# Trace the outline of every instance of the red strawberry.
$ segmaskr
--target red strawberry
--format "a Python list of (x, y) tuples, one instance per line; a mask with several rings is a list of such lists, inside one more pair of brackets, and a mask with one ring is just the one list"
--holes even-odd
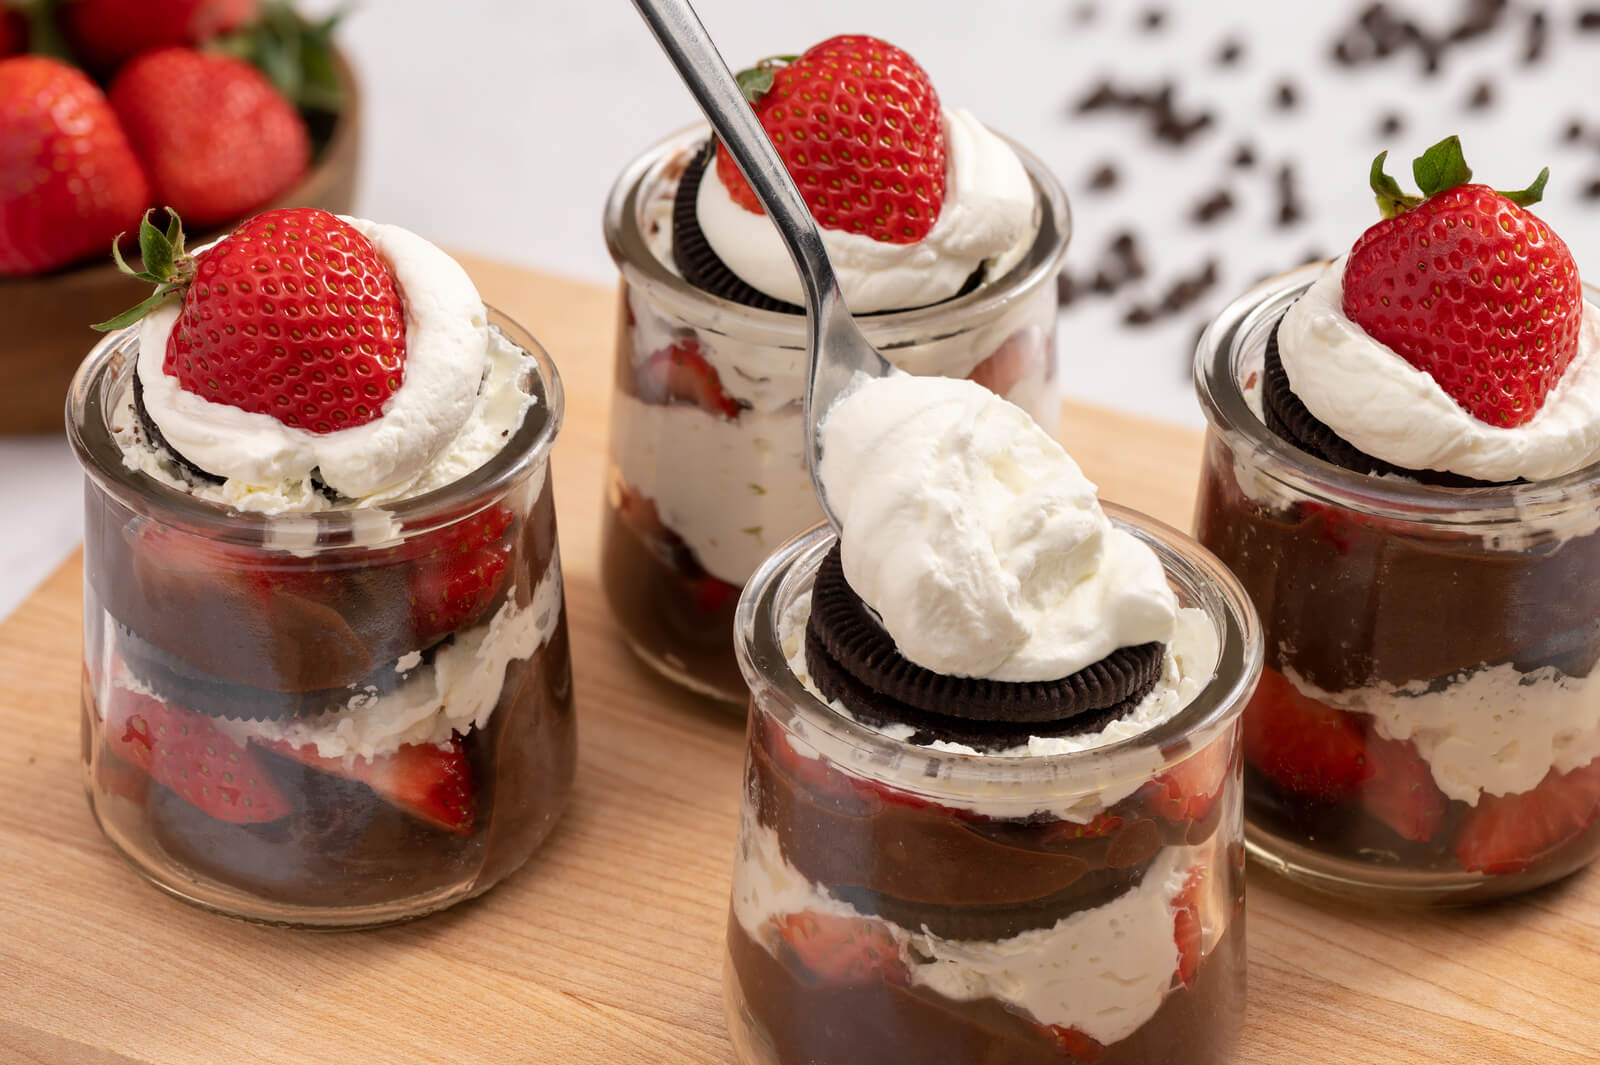
[(847, 917), (805, 911), (772, 918), (779, 934), (804, 967), (826, 984), (855, 985), (877, 980), (900, 984), (907, 980), (908, 972), (897, 945), (883, 922), (868, 917)]
[(1473, 183), (1457, 138), (1452, 137), (1429, 149), (1415, 164), (1415, 175), (1426, 199), (1406, 195), (1383, 171), (1384, 152), (1373, 162), (1372, 184), (1386, 218), (1363, 233), (1350, 252), (1344, 279), (1343, 311), (1372, 337), (1433, 378), (1466, 411), (1487, 424), (1502, 427), (1521, 426), (1536, 415), (1576, 354), (1583, 296), (1576, 265), (1565, 243), (1526, 207), (1540, 200), (1548, 169), (1527, 190), (1505, 194)]
[(77, 55), (90, 67), (102, 71), (111, 69), (137, 54), (166, 46), (196, 44), (233, 30), (254, 19), (259, 0), (73, 0), (62, 8), (61, 21)]
[[(739, 75), (742, 87), (820, 226), (864, 235), (878, 241), (908, 245), (923, 239), (938, 218), (945, 194), (945, 137), (938, 97), (925, 71), (904, 51), (870, 36), (838, 36), (821, 42), (786, 64), (767, 63)], [(719, 145), (716, 173), (736, 203), (756, 213), (764, 213), (725, 147)]]
[(203, 227), (234, 221), (280, 197), (302, 177), (310, 162), (310, 143), (305, 124), (291, 103), (254, 66), (228, 55), (198, 52), (187, 48), (167, 48), (137, 56), (122, 69), (110, 86), (109, 98), (150, 178), (156, 202), (167, 205), (194, 226)]
[(666, 405), (675, 404), (689, 404), (731, 419), (739, 416), (741, 405), (724, 391), (718, 374), (701, 353), (697, 339), (692, 336), (678, 339), (670, 347), (652, 354), (637, 370), (637, 388), (640, 399), (647, 403)]
[(149, 185), (117, 119), (102, 93), (82, 72), (53, 59), (36, 56), (17, 56), (0, 61), (0, 276), (36, 274), (61, 267), (104, 248), (122, 232), (132, 229), (149, 199)]
[(1203, 958), (1203, 941), (1204, 931), (1200, 911), (1206, 880), (1206, 869), (1197, 866), (1191, 872), (1174, 901), (1174, 936), (1178, 951), (1177, 978), (1184, 987), (1193, 986), (1194, 979)]
[(1514, 873), (1525, 869), (1590, 826), (1600, 815), (1600, 758), (1564, 775), (1552, 769), (1536, 788), (1526, 793), (1503, 796), (1483, 795), (1465, 819), (1455, 845), (1456, 859), (1465, 870), (1493, 874)]
[(1226, 782), (1230, 758), (1230, 745), (1224, 740), (1218, 740), (1156, 777), (1141, 790), (1145, 803), (1157, 814), (1172, 822), (1195, 821), (1204, 819), (1215, 805)]
[(1243, 716), (1243, 749), (1245, 759), (1273, 783), (1295, 794), (1326, 801), (1354, 798), (1373, 771), (1367, 757), (1363, 726), (1352, 714), (1327, 706), (1300, 693), (1287, 679), (1273, 669), (1265, 669), (1256, 691)]
[(497, 505), (398, 549), (409, 562), (410, 600), (413, 630), (424, 641), (448, 635), (478, 619), (503, 589), (513, 547), (504, 537), (514, 518), (509, 508)]
[(254, 741), (265, 748), (314, 769), (365, 784), (390, 803), (431, 824), (458, 835), (470, 835), (474, 824), (476, 804), (473, 794), (470, 766), (459, 737), (452, 736), (446, 745), (408, 744), (389, 754), (370, 759), (356, 756), (347, 765), (344, 759), (320, 757), (314, 744), (295, 746), (283, 741)]
[(1079, 1029), (1055, 1025), (1048, 1025), (1035, 1024), (1034, 1027), (1071, 1061), (1088, 1064), (1098, 1061), (1104, 1053), (1104, 1046)]
[(119, 759), (141, 770), (207, 815), (232, 824), (262, 823), (276, 820), (291, 813), (291, 805), (254, 754), (217, 730), (211, 718), (118, 687), (108, 701), (105, 726), (107, 746)]
[(29, 38), (29, 29), (26, 17), (18, 10), (0, 8), (0, 57), (21, 53), (27, 50)]
[(1443, 821), (1448, 800), (1435, 783), (1430, 769), (1411, 742), (1390, 740), (1372, 734), (1367, 740), (1367, 755), (1373, 770), (1372, 776), (1363, 787), (1361, 800), (1368, 812), (1406, 839), (1419, 842), (1431, 840)]
[(405, 353), (404, 309), (394, 279), (372, 243), (351, 225), (322, 210), (298, 208), (267, 212), (250, 219), (197, 259), (183, 253), (183, 234), (175, 215), (165, 235), (145, 219), (139, 230), (145, 270), (135, 276), (160, 284), (154, 297), (98, 329), (127, 325), (166, 299), (182, 292), (182, 310), (170, 335), (163, 367), (185, 390), (212, 401), (271, 416), (288, 426), (320, 434), (358, 426), (378, 418), (386, 401), (402, 384)]
[(968, 374), (968, 379), (983, 386), (1001, 397), (1006, 397), (1021, 382), (1037, 370), (1042, 371), (1047, 368), (1041, 366), (1051, 355), (1053, 344), (1046, 344), (1044, 332), (1037, 326), (1028, 326), (1013, 333), (991, 354)]
[(703, 613), (715, 614), (737, 600), (741, 588), (707, 574), (695, 582), (694, 587), (696, 604)]

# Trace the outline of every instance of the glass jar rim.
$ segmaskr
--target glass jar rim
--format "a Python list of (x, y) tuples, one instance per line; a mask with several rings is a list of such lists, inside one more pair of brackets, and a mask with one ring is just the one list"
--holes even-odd
[(810, 585), (817, 565), (836, 540), (832, 528), (823, 522), (794, 537), (770, 556), (747, 583), (737, 606), (734, 637), (739, 664), (753, 692), (763, 685), (771, 688), (791, 716), (843, 748), (876, 763), (918, 758), (948, 781), (989, 779), (997, 775), (1021, 781), (1068, 781), (1080, 765), (1094, 763), (1097, 775), (1148, 774), (1153, 750), (1164, 767), (1181, 761), (1210, 744), (1235, 721), (1254, 690), (1265, 655), (1259, 620), (1245, 589), (1219, 559), (1191, 537), (1151, 517), (1113, 503), (1101, 503), (1112, 524), (1131, 533), (1156, 552), (1167, 574), (1195, 595), (1218, 631), (1218, 657), (1211, 680), (1178, 713), (1143, 732), (1072, 753), (997, 755), (938, 750), (891, 737), (840, 713), (805, 686), (790, 668), (780, 640), (781, 608)]
[[(1246, 450), (1255, 473), (1272, 481), (1286, 491), (1390, 521), (1454, 527), (1463, 531), (1500, 529), (1525, 523), (1535, 516), (1558, 516), (1577, 507), (1593, 508), (1593, 493), (1600, 488), (1600, 462), (1564, 475), (1542, 481), (1464, 488), (1432, 485), (1396, 478), (1364, 475), (1321, 460), (1282, 440), (1265, 425), (1249, 404), (1239, 380), (1239, 359), (1257, 338), (1263, 341), (1272, 324), (1333, 264), (1330, 260), (1311, 263), (1263, 282), (1226, 306), (1202, 333), (1197, 345), (1193, 368), (1194, 386), (1202, 409), (1212, 429), (1226, 434), (1235, 453)], [(1586, 299), (1600, 300), (1600, 290), (1585, 284)]]
[[(671, 134), (647, 148), (622, 170), (608, 193), (602, 222), (608, 251), (629, 284), (641, 287), (698, 326), (759, 343), (804, 348), (805, 316), (746, 306), (694, 287), (658, 259), (638, 226), (644, 181), (673, 153), (687, 154), (710, 136), (709, 126), (699, 122)], [(1045, 163), (1011, 138), (996, 133), (1019, 157), (1037, 193), (1039, 229), (1025, 257), (1002, 277), (967, 294), (924, 307), (863, 315), (856, 320), (871, 341), (881, 350), (927, 341), (929, 335), (953, 334), (996, 318), (1021, 298), (1054, 281), (1061, 268), (1072, 233), (1071, 214), (1064, 189)], [(963, 323), (959, 330), (948, 325), (953, 318)]]
[(484, 464), (455, 481), (419, 495), (372, 506), (277, 514), (240, 510), (188, 494), (126, 464), (108, 423), (113, 397), (106, 392), (118, 356), (137, 351), (138, 325), (109, 334), (93, 347), (75, 373), (66, 398), (66, 431), (83, 471), (111, 496), (140, 509), (153, 504), (161, 509), (163, 520), (176, 522), (216, 540), (257, 546), (275, 541), (273, 533), (292, 523), (296, 528), (296, 540), (334, 549), (356, 542), (378, 547), (399, 535), (368, 543), (373, 516), (380, 514), (408, 537), (459, 521), (472, 513), (462, 509), (476, 500), (488, 504), (545, 462), (564, 419), (564, 389), (557, 367), (541, 344), (514, 320), (494, 307), (486, 307), (488, 321), (534, 358), (534, 400), (516, 433)]

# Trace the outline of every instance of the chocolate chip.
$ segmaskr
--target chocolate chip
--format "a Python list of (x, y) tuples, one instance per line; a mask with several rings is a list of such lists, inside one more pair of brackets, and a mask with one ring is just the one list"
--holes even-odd
[(1089, 179), (1088, 186), (1091, 190), (1102, 191), (1112, 189), (1119, 183), (1119, 173), (1111, 163), (1103, 163), (1093, 171)]
[(1524, 65), (1538, 65), (1544, 57), (1548, 34), (1548, 23), (1545, 11), (1541, 9), (1533, 12), (1527, 21), (1522, 57)]
[(1103, 295), (1108, 295), (1114, 293), (1120, 285), (1120, 280), (1107, 270), (1102, 269), (1096, 273), (1089, 286), (1091, 291)]
[(1124, 324), (1129, 326), (1140, 327), (1153, 323), (1156, 319), (1156, 314), (1152, 309), (1143, 304), (1135, 304), (1127, 310), (1123, 318)]
[(1486, 109), (1493, 104), (1495, 93), (1493, 83), (1486, 78), (1476, 83), (1467, 102), (1467, 109), (1476, 111)]
[(1578, 14), (1576, 21), (1577, 28), (1581, 31), (1586, 32), (1600, 31), (1600, 8), (1590, 8), (1582, 9)]
[(1242, 58), (1244, 51), (1244, 45), (1236, 38), (1227, 38), (1217, 51), (1216, 62), (1222, 66), (1233, 66)]
[(1238, 168), (1245, 169), (1253, 167), (1256, 161), (1253, 149), (1248, 143), (1241, 143), (1237, 148), (1233, 158), (1233, 165)]
[(1149, 123), (1151, 134), (1157, 139), (1179, 147), (1197, 133), (1215, 124), (1215, 115), (1208, 110), (1185, 115), (1179, 111), (1174, 101), (1174, 86), (1169, 80), (1150, 90), (1120, 89), (1109, 81), (1103, 80), (1096, 84), (1073, 105), (1073, 110), (1079, 114), (1113, 110), (1143, 115)]
[(1077, 294), (1077, 285), (1074, 279), (1068, 271), (1064, 269), (1057, 276), (1057, 296), (1060, 306), (1064, 308), (1069, 306), (1075, 301)]
[(1279, 110), (1291, 110), (1297, 105), (1298, 99), (1297, 90), (1291, 81), (1283, 80), (1277, 85), (1275, 93), (1275, 103)]
[(1391, 137), (1399, 133), (1404, 127), (1404, 121), (1398, 113), (1389, 112), (1382, 118), (1379, 128), (1379, 134), (1383, 137)]
[(1300, 221), (1304, 214), (1297, 194), (1295, 173), (1292, 164), (1285, 163), (1278, 170), (1276, 176), (1276, 187), (1279, 198), (1279, 203), (1276, 221), (1279, 227), (1288, 227)]
[(1231, 211), (1235, 205), (1231, 193), (1226, 189), (1218, 189), (1197, 204), (1190, 212), (1191, 221), (1200, 225), (1207, 225)]
[(1563, 140), (1567, 143), (1575, 143), (1582, 140), (1584, 133), (1584, 129), (1582, 121), (1577, 118), (1572, 118), (1565, 128), (1563, 135)]
[(1154, 32), (1160, 30), (1165, 22), (1166, 12), (1158, 8), (1150, 8), (1145, 11), (1142, 17), (1141, 24), (1145, 32)]
[(1593, 200), (1600, 199), (1600, 177), (1592, 180), (1583, 188), (1582, 192), (1583, 198)]

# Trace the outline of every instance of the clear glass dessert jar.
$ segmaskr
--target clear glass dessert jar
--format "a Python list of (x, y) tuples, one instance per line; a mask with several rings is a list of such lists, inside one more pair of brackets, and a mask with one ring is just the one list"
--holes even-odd
[(1221, 564), (1187, 537), (1148, 518), (1107, 504), (1108, 516), (1156, 550), (1183, 607), (1198, 607), (1217, 640), (1215, 671), (1187, 706), (1150, 729), (1065, 753), (986, 755), (914, 744), (865, 726), (817, 698), (792, 667), (817, 566), (835, 541), (822, 526), (787, 544), (754, 575), (739, 603), (736, 646), (751, 695), (745, 785), (727, 938), (725, 1004), (737, 1058), (744, 1065), (860, 1065), (1070, 1062), (1220, 1065), (1228, 1060), (1244, 1011), (1243, 860), (1238, 720), (1259, 673), (1261, 648), (1256, 619), (1242, 590)]
[[(602, 547), (602, 581), (611, 607), (631, 647), (660, 672), (700, 692), (738, 703), (746, 698), (730, 636), (739, 588), (776, 546), (821, 518), (805, 468), (801, 408), (806, 333), (802, 315), (752, 308), (700, 290), (669, 267), (672, 197), (679, 177), (707, 135), (702, 127), (677, 134), (647, 151), (624, 170), (609, 195), (604, 223), (608, 247), (621, 272), (615, 381)], [(1055, 363), (1056, 281), (1071, 227), (1064, 193), (1042, 162), (1012, 144), (1033, 179), (1040, 224), (1032, 247), (1015, 269), (975, 290), (930, 307), (863, 316), (860, 321), (869, 339), (893, 361), (912, 373), (974, 378), (1021, 406), (1049, 431), (1056, 427), (1061, 399)]]
[(1600, 572), (1600, 466), (1545, 482), (1469, 488), (1433, 487), (1402, 478), (1362, 476), (1311, 457), (1272, 434), (1260, 417), (1260, 371), (1268, 335), (1285, 310), (1323, 271), (1318, 263), (1266, 283), (1225, 309), (1200, 340), (1195, 369), (1198, 393), (1210, 423), (1195, 519), (1197, 536), (1239, 576), (1261, 616), (1267, 652), (1263, 680), (1245, 715), (1246, 819), (1250, 851), (1266, 866), (1306, 885), (1357, 898), (1424, 903), (1483, 899), (1522, 891), (1569, 874), (1600, 853)]
[(109, 841), (144, 877), (179, 898), (238, 917), (300, 926), (353, 927), (416, 917), (485, 891), (525, 861), (552, 829), (569, 795), (576, 760), (571, 671), (548, 457), (563, 414), (563, 392), (554, 365), (530, 335), (491, 310), (490, 323), (536, 359), (527, 390), (535, 397), (519, 429), (488, 463), (445, 488), (383, 506), (288, 514), (243, 513), (177, 490), (126, 464), (111, 424), (122, 416), (138, 346), (137, 329), (109, 336), (83, 362), (68, 398), (68, 433), (87, 474), (82, 729), (87, 790), (92, 811)]

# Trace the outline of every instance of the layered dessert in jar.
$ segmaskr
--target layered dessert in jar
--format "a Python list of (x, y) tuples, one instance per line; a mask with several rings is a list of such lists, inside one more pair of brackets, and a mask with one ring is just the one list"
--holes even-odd
[(1222, 566), (1195, 543), (1148, 518), (1101, 504), (1073, 461), (1025, 413), (969, 382), (900, 375), (851, 392), (824, 421), (823, 483), (844, 533), (820, 525), (783, 548), (748, 583), (738, 608), (738, 651), (751, 694), (746, 776), (727, 939), (725, 1000), (737, 1058), (749, 1065), (1227, 1062), (1244, 1009), (1243, 862), (1238, 716), (1259, 672), (1260, 638), (1247, 598)]
[(1195, 371), (1210, 424), (1196, 518), (1197, 535), (1239, 575), (1263, 619), (1267, 665), (1258, 694), (1245, 713), (1246, 810), (1251, 846), (1272, 868), (1316, 887), (1357, 896), (1423, 902), (1485, 898), (1521, 891), (1566, 875), (1600, 854), (1600, 381), (1600, 312), (1559, 235), (1528, 209), (1544, 185), (1504, 195), (1474, 182), (1454, 137), (1430, 149), (1414, 166), (1422, 196), (1406, 194), (1376, 161), (1371, 178), (1385, 218), (1363, 234), (1346, 256), (1271, 281), (1224, 312), (1202, 340)]
[(438, 248), (402, 228), (296, 208), (259, 215), (198, 254), (186, 254), (175, 218), (167, 231), (143, 224), (144, 277), (161, 287), (85, 360), (68, 399), (68, 431), (86, 471), (84, 754), (90, 804), (107, 837), (148, 879), (177, 896), (239, 917), (310, 926), (362, 926), (416, 916), (486, 890), (527, 859), (553, 827), (570, 791), (575, 755), (571, 675), (548, 454), (562, 417), (562, 387), (547, 354), (515, 324), (485, 307), (463, 269)]
[[(606, 240), (622, 274), (608, 488), (602, 538), (602, 578), (609, 602), (631, 647), (661, 672), (701, 692), (742, 703), (746, 693), (732, 652), (732, 616), (742, 583), (775, 548), (822, 516), (811, 493), (804, 455), (805, 327), (799, 281), (782, 241), (729, 156), (702, 127), (670, 138), (629, 164), (612, 189), (605, 216)], [(926, 73), (904, 51), (870, 37), (836, 37), (796, 57), (770, 60), (739, 76), (759, 117), (813, 211), (849, 307), (875, 347), (910, 373), (974, 379), (1025, 408), (1049, 430), (1056, 425), (1060, 397), (1055, 368), (1056, 277), (1065, 251), (1069, 223), (1064, 194), (1044, 165), (961, 109), (944, 109)]]

